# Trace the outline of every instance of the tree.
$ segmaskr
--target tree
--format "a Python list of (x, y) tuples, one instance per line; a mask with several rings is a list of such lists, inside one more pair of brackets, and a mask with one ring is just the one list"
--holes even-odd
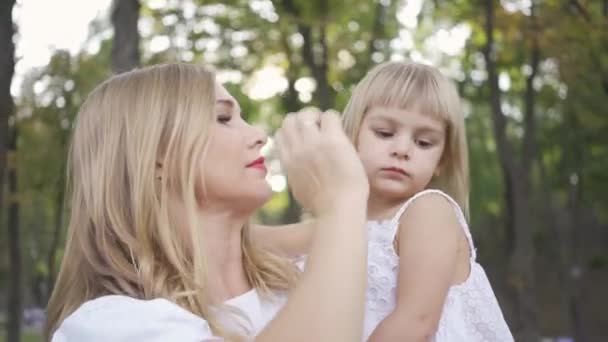
[[(502, 108), (501, 92), (499, 86), (496, 58), (497, 51), (494, 38), (495, 32), (495, 0), (485, 0), (486, 18), (485, 29), (486, 43), (482, 50), (488, 75), (488, 83), (490, 90), (490, 100), (494, 133), (506, 188), (506, 202), (512, 225), (511, 229), (514, 236), (512, 248), (510, 252), (510, 269), (509, 282), (514, 293), (517, 320), (515, 328), (518, 336), (517, 340), (528, 341), (535, 341), (539, 339), (537, 316), (537, 307), (535, 297), (535, 274), (534, 265), (535, 249), (532, 238), (534, 232), (533, 228), (531, 198), (532, 185), (531, 178), (531, 169), (535, 156), (536, 145), (535, 140), (535, 92), (533, 88), (533, 83), (537, 74), (540, 57), (540, 53), (536, 36), (532, 37), (531, 55), (529, 63), (531, 69), (526, 81), (526, 86), (524, 103), (524, 134), (521, 160), (516, 159), (513, 145), (507, 138), (507, 120)], [(532, 29), (530, 34), (535, 35), (539, 33)], [(534, 21), (535, 16), (533, 12), (530, 20)]]
[[(19, 109), (22, 114), (18, 124), (20, 134), (17, 159), (20, 166), (19, 173), (19, 193), (22, 200), (22, 233), (28, 253), (23, 257), (35, 306), (45, 306), (54, 284), (58, 264), (61, 259), (62, 249), (64, 239), (66, 203), (65, 195), (66, 185), (66, 163), (71, 130), (79, 108), (92, 88), (111, 75), (110, 65), (112, 40), (101, 41), (100, 51), (90, 54), (84, 51), (75, 56), (66, 51), (59, 50), (55, 52), (46, 66), (32, 70), (25, 76), (22, 85)], [(92, 27), (93, 32), (88, 40), (97, 40), (106, 27)]]
[(14, 111), (14, 102), (10, 91), (14, 70), (15, 61), (14, 57), (15, 49), (13, 41), (14, 31), (14, 25), (12, 15), (15, 0), (7, 0), (0, 3), (0, 50), (5, 51), (0, 58), (0, 194), (0, 209), (4, 210), (3, 201), (4, 177), (5, 169), (8, 169), (10, 192), (11, 196), (8, 201), (10, 206), (8, 224), (7, 224), (9, 260), (9, 281), (7, 294), (9, 299), (8, 308), (8, 328), (7, 341), (12, 342), (20, 341), (22, 300), (21, 281), (21, 262), (18, 217), (18, 206), (16, 192), (15, 152), (17, 132), (14, 123), (11, 133), (9, 123)]

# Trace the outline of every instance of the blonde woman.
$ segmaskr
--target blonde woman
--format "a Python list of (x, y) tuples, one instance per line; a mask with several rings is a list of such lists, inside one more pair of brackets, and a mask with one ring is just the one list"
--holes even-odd
[[(408, 62), (387, 62), (372, 69), (356, 87), (343, 115), (344, 129), (356, 148), (366, 171), (370, 188), (367, 211), (368, 223), (368, 285), (363, 339), (375, 342), (408, 341), (471, 342), (478, 341), (509, 342), (513, 339), (483, 268), (476, 260), (476, 252), (467, 222), (469, 187), (465, 123), (458, 94), (453, 84), (434, 67)], [(305, 253), (309, 245), (310, 227), (297, 225), (290, 229), (274, 229), (256, 230), (263, 242), (278, 249), (290, 250), (294, 253)]]
[(251, 214), (270, 198), (271, 192), (264, 179), (266, 170), (259, 151), (267, 138), (263, 132), (248, 125), (242, 118), (238, 102), (216, 81), (213, 73), (204, 67), (184, 64), (170, 64), (150, 67), (115, 76), (98, 86), (88, 97), (78, 115), (69, 157), (71, 209), (65, 252), (57, 282), (48, 306), (47, 338), (55, 342), (72, 341), (201, 341), (213, 340), (240, 341), (354, 341), (361, 337), (364, 305), (366, 244), (365, 217), (368, 186), (364, 171), (336, 116), (305, 113), (289, 115), (278, 136), (282, 161), (297, 199), (314, 214), (314, 220), (308, 225), (314, 231), (306, 269), (301, 274), (291, 261), (260, 248), (251, 238), (248, 222)]

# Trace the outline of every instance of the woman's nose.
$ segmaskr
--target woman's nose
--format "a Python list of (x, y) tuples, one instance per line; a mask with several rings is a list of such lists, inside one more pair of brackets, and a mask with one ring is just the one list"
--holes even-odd
[(268, 139), (268, 136), (264, 129), (260, 127), (251, 127), (252, 131), (251, 140), (251, 147), (260, 148), (265, 145)]

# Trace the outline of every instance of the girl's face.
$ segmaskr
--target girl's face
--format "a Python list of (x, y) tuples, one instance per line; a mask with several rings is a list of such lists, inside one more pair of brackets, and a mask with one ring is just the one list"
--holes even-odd
[(420, 191), (426, 188), (434, 176), (440, 172), (440, 164), (445, 146), (446, 126), (444, 122), (418, 112), (400, 109), (396, 107), (373, 106), (366, 113), (360, 128), (357, 141), (357, 149), (368, 176), (370, 185), (370, 196), (384, 198), (393, 201), (403, 201)]
[(262, 206), (272, 195), (271, 189), (265, 179), (267, 172), (260, 150), (265, 144), (267, 140), (267, 135), (263, 130), (253, 127), (243, 120), (239, 104), (228, 92), (224, 87), (219, 84), (216, 87), (215, 120), (210, 130), (210, 136), (204, 157), (201, 161), (204, 187), (202, 190), (203, 206), (223, 206), (237, 210), (254, 210)]

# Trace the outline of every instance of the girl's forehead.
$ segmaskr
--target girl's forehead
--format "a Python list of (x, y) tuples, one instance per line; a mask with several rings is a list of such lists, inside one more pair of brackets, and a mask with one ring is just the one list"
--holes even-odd
[(408, 99), (398, 98), (382, 98), (372, 99), (368, 102), (366, 110), (364, 114), (366, 115), (372, 112), (377, 113), (386, 113), (394, 115), (402, 115), (405, 113), (415, 113), (423, 115), (442, 123), (448, 123), (451, 119), (451, 114), (445, 103), (436, 96), (426, 96), (416, 97), (411, 95)]
[(428, 114), (415, 109), (405, 109), (394, 106), (374, 106), (367, 111), (365, 119), (369, 121), (390, 123), (398, 125), (405, 124), (414, 124), (418, 126), (425, 126), (432, 130), (443, 131), (447, 123), (443, 118)]

